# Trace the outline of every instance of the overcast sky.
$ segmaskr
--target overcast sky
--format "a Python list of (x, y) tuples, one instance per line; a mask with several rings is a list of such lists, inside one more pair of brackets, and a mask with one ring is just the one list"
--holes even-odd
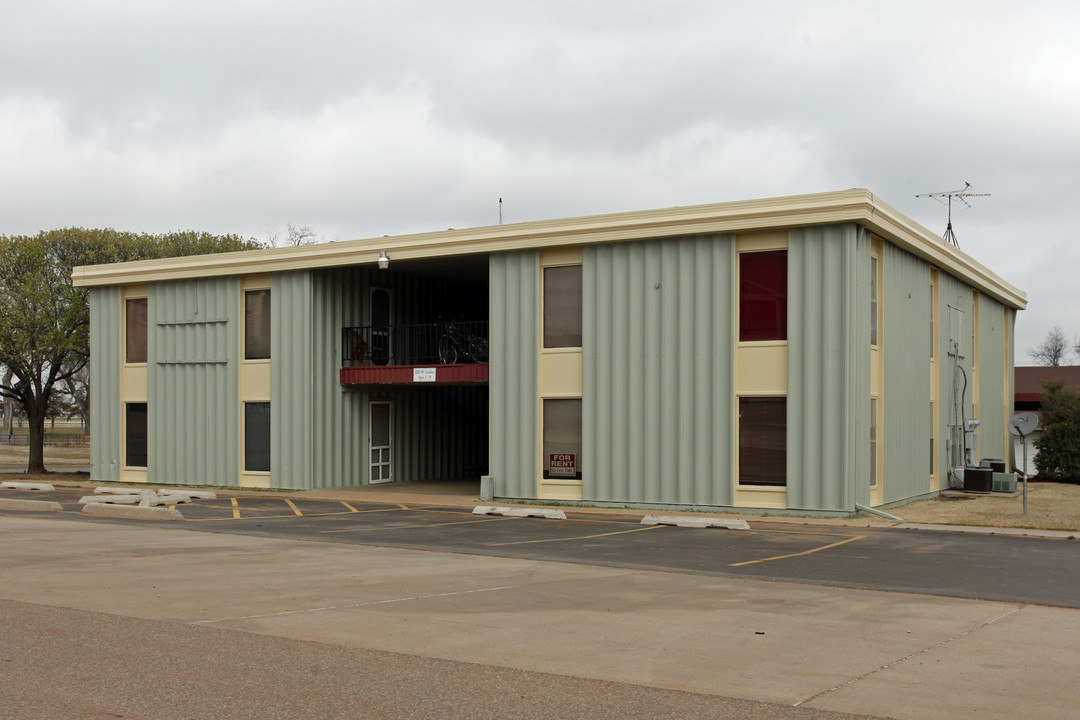
[(1028, 294), (1029, 306), (1017, 323), (1017, 361), (1056, 324), (1071, 338), (1080, 335), (1080, 245), (1073, 239), (1080, 222), (1080, 8), (1076, 2), (782, 2), (494, 1), (196, 0), (0, 0), (0, 235), (76, 226), (154, 232), (188, 229), (266, 238), (291, 224), (311, 226), (328, 241), (497, 224), (500, 196), (506, 222), (748, 199), (864, 187), (939, 235), (946, 227), (946, 207), (914, 195), (964, 187), (993, 195), (953, 209), (953, 225), (962, 249)]

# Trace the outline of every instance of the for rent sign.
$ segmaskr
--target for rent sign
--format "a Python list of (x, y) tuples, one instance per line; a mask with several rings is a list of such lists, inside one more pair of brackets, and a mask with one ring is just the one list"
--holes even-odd
[(550, 453), (548, 464), (549, 475), (553, 477), (576, 477), (577, 471), (576, 455), (571, 453)]

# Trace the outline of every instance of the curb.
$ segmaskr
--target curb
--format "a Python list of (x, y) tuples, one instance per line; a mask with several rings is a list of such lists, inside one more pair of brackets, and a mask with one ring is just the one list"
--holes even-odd
[(46, 511), (51, 512), (59, 512), (63, 510), (61, 504), (57, 502), (38, 500), (30, 500), (11, 498), (0, 498), (0, 510)]
[(122, 518), (166, 521), (185, 520), (184, 516), (177, 510), (163, 507), (144, 507), (106, 503), (91, 503), (83, 506), (82, 514)]

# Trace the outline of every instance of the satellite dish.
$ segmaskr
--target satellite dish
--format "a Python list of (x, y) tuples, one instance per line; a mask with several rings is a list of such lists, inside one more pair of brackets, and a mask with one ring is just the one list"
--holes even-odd
[(1019, 436), (1025, 436), (1033, 432), (1039, 426), (1039, 418), (1037, 414), (1033, 412), (1021, 412), (1014, 415), (1009, 422), (1009, 430), (1011, 434)]

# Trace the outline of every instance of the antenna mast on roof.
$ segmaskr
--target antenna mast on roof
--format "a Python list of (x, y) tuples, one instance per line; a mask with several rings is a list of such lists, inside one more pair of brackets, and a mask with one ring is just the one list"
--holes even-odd
[[(958, 242), (953, 230), (951, 220), (951, 202), (954, 197), (961, 201), (969, 208), (971, 207), (966, 198), (971, 197), (981, 197), (990, 196), (990, 193), (977, 193), (969, 192), (972, 186), (966, 181), (964, 188), (957, 190), (934, 193), (922, 194), (915, 196), (918, 198), (933, 198), (947, 205), (948, 209), (948, 221), (946, 230), (942, 237), (948, 243), (950, 243), (959, 248)], [(947, 197), (947, 201), (942, 199)]]
[(500, 197), (498, 201), (499, 205), (499, 225), (503, 225), (503, 220), (502, 207), (503, 199)]

